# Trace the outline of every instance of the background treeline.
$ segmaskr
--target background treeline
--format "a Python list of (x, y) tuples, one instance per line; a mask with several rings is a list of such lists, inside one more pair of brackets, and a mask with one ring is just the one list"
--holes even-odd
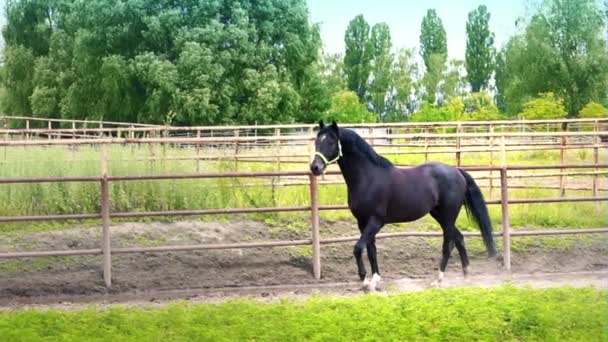
[(608, 53), (606, 45), (606, 22), (608, 7), (593, 0), (544, 0), (534, 15), (517, 21), (518, 33), (498, 50), (494, 43), (494, 35), (489, 28), (491, 15), (483, 4), (471, 11), (465, 23), (467, 35), (465, 60), (448, 60), (446, 31), (435, 10), (429, 9), (422, 21), (419, 48), (393, 48), (389, 26), (384, 23), (368, 24), (363, 15), (355, 16), (345, 30), (345, 52), (333, 55), (323, 54), (318, 25), (310, 22), (305, 0), (118, 0), (96, 1), (74, 0), (11, 0), (6, 5), (7, 24), (3, 29), (5, 44), (0, 75), (0, 106), (4, 113), (15, 115), (190, 125), (314, 122), (320, 118), (334, 118), (343, 122), (476, 120), (516, 117), (536, 118), (590, 116), (608, 116)]

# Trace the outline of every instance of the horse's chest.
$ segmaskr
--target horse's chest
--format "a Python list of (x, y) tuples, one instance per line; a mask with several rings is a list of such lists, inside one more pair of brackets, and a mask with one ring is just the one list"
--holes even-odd
[(385, 190), (378, 187), (366, 186), (368, 187), (359, 187), (351, 189), (348, 189), (348, 202), (349, 208), (355, 217), (360, 218), (368, 217), (374, 215), (383, 215), (386, 210), (387, 204), (387, 199)]

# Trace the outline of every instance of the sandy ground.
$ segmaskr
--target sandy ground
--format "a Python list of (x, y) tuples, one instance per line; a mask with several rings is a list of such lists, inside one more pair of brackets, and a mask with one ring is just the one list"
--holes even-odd
[[(37, 258), (0, 261), (0, 306), (22, 305), (40, 303), (107, 301), (114, 302), (184, 298), (204, 300), (216, 300), (245, 295), (273, 298), (283, 295), (298, 296), (318, 291), (341, 295), (361, 293), (352, 252), (352, 242), (322, 246), (322, 279), (316, 282), (311, 275), (310, 247), (283, 247), (268, 249), (217, 250), (113, 255), (113, 286), (108, 291), (103, 285), (100, 256)], [(472, 269), (472, 278), (466, 283), (462, 277), (459, 258), (453, 253), (443, 286), (494, 286), (508, 283), (541, 287), (558, 285), (585, 286), (605, 286), (608, 267), (608, 243), (605, 235), (580, 237), (527, 238), (526, 243), (516, 245), (512, 257), (513, 276), (509, 281), (499, 259), (488, 259), (478, 238), (467, 238)], [(112, 226), (112, 245), (117, 247), (263, 241), (307, 238), (308, 232), (271, 227), (257, 221), (239, 218), (223, 222), (211, 222), (196, 220), (137, 223), (119, 223)], [(440, 238), (396, 238), (378, 240), (378, 255), (385, 293), (427, 289), (436, 274), (440, 253)], [(0, 236), (0, 250), (58, 250), (74, 248), (98, 248), (100, 227), (75, 227), (59, 231)], [(356, 236), (357, 229), (353, 221), (323, 222), (322, 233), (326, 236)]]

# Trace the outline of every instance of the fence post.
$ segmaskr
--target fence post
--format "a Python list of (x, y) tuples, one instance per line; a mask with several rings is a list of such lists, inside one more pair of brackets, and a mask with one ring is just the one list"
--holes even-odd
[(26, 120), (26, 128), (27, 132), (26, 136), (26, 140), (30, 140), (30, 132), (29, 134), (30, 126), (30, 121), (28, 120)]
[[(493, 161), (494, 155), (493, 151), (494, 147), (494, 137), (490, 135), (489, 142), (490, 151), (489, 149), (490, 156), (489, 161), (489, 165), (491, 168), (494, 164)], [(493, 172), (491, 169), (489, 172), (489, 197), (492, 198), (493, 188)], [(490, 134), (494, 134), (494, 128), (491, 124), (489, 130)]]
[[(566, 136), (561, 136), (560, 157), (560, 165), (563, 166), (565, 165), (567, 161), (566, 149), (568, 137)], [(564, 174), (565, 170), (566, 169), (562, 168), (560, 170), (561, 175), (560, 178), (560, 196), (564, 198), (565, 194), (566, 178)], [(568, 123), (564, 122), (562, 125), (562, 132), (568, 132)]]
[(314, 135), (314, 128), (312, 125), (308, 130), (308, 145), (309, 155), (313, 155), (315, 149), (314, 142), (315, 144)]
[[(196, 172), (199, 173), (200, 171), (200, 142), (197, 141), (196, 146), (196, 156), (197, 154), (196, 163)], [(201, 135), (201, 134), (200, 130), (197, 130), (196, 137), (198, 139), (200, 139)]]
[(505, 166), (507, 165), (506, 146), (505, 137), (503, 134), (501, 137), (501, 166)]
[(509, 219), (508, 194), (507, 174), (507, 170), (504, 166), (500, 169), (501, 183), (501, 197), (502, 219), (502, 227), (503, 249), (503, 260), (504, 266), (510, 277), (511, 271), (511, 235)]
[(369, 142), (371, 146), (374, 146), (374, 127), (370, 127), (369, 132)]
[(103, 263), (103, 276), (106, 287), (111, 287), (111, 252), (110, 229), (110, 207), (109, 192), (108, 169), (108, 157), (107, 144), (101, 144), (101, 156), (100, 160), (101, 168), (101, 205), (102, 227), (102, 241)]
[(311, 215), (312, 225), (312, 256), (313, 272), (315, 280), (319, 280), (321, 276), (320, 244), (319, 223), (319, 214), (317, 192), (318, 186), (316, 177), (312, 174), (309, 174), (310, 186)]
[[(597, 120), (596, 120), (594, 125), (595, 135), (593, 140), (594, 144), (593, 152), (594, 164), (594, 165), (598, 165), (599, 163), (599, 147), (601, 144), (601, 140), (597, 132), (599, 131), (599, 124)], [(592, 187), (593, 197), (597, 196), (598, 182), (598, 176), (597, 172), (600, 170), (596, 168), (597, 169), (594, 169), (595, 174), (593, 176), (593, 183)]]
[(425, 138), (424, 142), (425, 154), (425, 163), (428, 162), (429, 143), (429, 139), (428, 135), (430, 134), (430, 130), (427, 126), (425, 129)]
[(461, 146), (461, 138), (462, 128), (461, 124), (459, 124), (457, 125), (457, 129), (456, 148), (457, 152), (456, 153), (456, 165), (460, 167), (461, 165), (461, 150), (460, 152)]
[(235, 150), (234, 159), (235, 171), (239, 170), (238, 169), (238, 159), (239, 147), (239, 143), (238, 139), (240, 135), (240, 133), (238, 129), (236, 130), (234, 130), (235, 144)]
[(280, 128), (276, 128), (275, 131), (275, 135), (277, 139), (276, 142), (276, 168), (274, 168), (278, 171), (280, 171), (281, 167), (281, 159), (280, 155), (281, 149), (281, 143), (280, 138), (281, 134), (281, 130)]

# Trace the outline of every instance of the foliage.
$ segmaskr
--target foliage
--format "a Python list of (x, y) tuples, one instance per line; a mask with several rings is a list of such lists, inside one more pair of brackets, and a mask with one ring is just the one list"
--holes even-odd
[(595, 102), (589, 102), (581, 111), (579, 117), (584, 118), (607, 118), (608, 116), (608, 109), (600, 104)]
[(552, 92), (563, 98), (566, 110), (569, 116), (575, 116), (586, 102), (592, 101), (601, 102), (605, 100), (608, 83), (608, 59), (602, 16), (595, 0), (547, 0), (530, 20), (522, 34), (512, 37), (502, 53), (497, 81), (500, 95), (509, 113), (513, 114), (519, 112), (525, 102), (541, 93)]
[(447, 107), (443, 106), (435, 106), (427, 102), (423, 102), (419, 110), (415, 112), (411, 115), (410, 120), (416, 122), (432, 122), (453, 121), (457, 119), (457, 113), (450, 112)]
[(390, 91), (392, 95), (389, 99), (388, 108), (389, 106), (389, 112), (387, 116), (382, 119), (385, 121), (403, 121), (405, 118), (405, 114), (412, 112), (415, 104), (416, 79), (418, 72), (418, 67), (414, 60), (414, 51), (411, 49), (399, 49), (392, 67), (392, 82)]
[(369, 87), (369, 99), (371, 111), (375, 113), (380, 118), (384, 116), (387, 112), (387, 104), (388, 92), (391, 85), (391, 72), (393, 61), (393, 55), (391, 51), (392, 46), (389, 27), (384, 22), (373, 26), (371, 32), (370, 44), (372, 52), (371, 76)]
[(330, 109), (328, 111), (325, 116), (325, 121), (330, 121), (334, 120), (341, 123), (357, 123), (376, 122), (376, 116), (373, 114), (367, 111), (366, 106), (360, 103), (356, 94), (351, 91), (340, 91), (332, 96)]
[(436, 63), (431, 62), (434, 55), (438, 57), (442, 65), (447, 61), (447, 43), (446, 32), (443, 26), (442, 20), (438, 16), (435, 9), (429, 9), (424, 17), (423, 17), (421, 25), (420, 42), (420, 52), (427, 70), (433, 70)]
[(441, 20), (437, 15), (435, 9), (429, 9), (423, 19), (421, 24), (420, 45), (420, 53), (423, 59), (426, 68), (426, 72), (423, 78), (422, 83), (425, 89), (423, 100), (434, 105), (436, 98), (437, 87), (441, 81), (447, 59), (447, 46), (446, 33)]
[(321, 81), (326, 88), (329, 94), (334, 94), (342, 90), (346, 90), (346, 81), (344, 73), (344, 58), (342, 54), (331, 54), (329, 55), (323, 55), (321, 65)]
[(444, 289), (385, 296), (361, 296), (341, 298), (313, 297), (305, 301), (284, 300), (265, 303), (253, 300), (240, 300), (217, 304), (201, 304), (177, 303), (159, 307), (119, 306), (101, 309), (93, 307), (83, 310), (9, 310), (0, 312), (0, 334), (9, 341), (56, 340), (121, 340), (140, 341), (163, 340), (238, 341), (278, 341), (323, 340), (350, 341), (359, 339), (412, 340), (430, 340), (504, 341), (508, 340), (595, 341), (606, 341), (606, 290), (591, 288), (556, 288), (536, 289), (504, 286), (490, 289), (484, 288)]
[(485, 92), (479, 92), (477, 93), (471, 93), (465, 96), (463, 101), (464, 109), (464, 113), (458, 118), (461, 120), (484, 121), (503, 119), (491, 96)]
[(490, 14), (485, 5), (480, 5), (478, 8), (468, 14), (468, 20), (466, 26), (467, 37), (466, 48), (466, 62), (467, 78), (471, 86), (473, 92), (479, 92), (481, 88), (487, 88), (488, 82), (492, 73), (494, 49), (493, 47), (494, 39), (494, 35), (489, 29)]
[(228, 0), (224, 1), (183, 2), (140, 0), (83, 2), (79, 0), (18, 0), (7, 3), (7, 24), (3, 31), (6, 47), (3, 86), (6, 90), (2, 110), (15, 114), (162, 123), (169, 111), (176, 113), (176, 124), (191, 124), (270, 123), (314, 120), (329, 108), (329, 96), (321, 79), (318, 60), (321, 44), (318, 26), (310, 24), (305, 0), (277, 1)]
[(563, 118), (567, 115), (564, 105), (563, 99), (559, 98), (553, 93), (544, 93), (539, 96), (541, 97), (531, 100), (524, 104), (522, 113), (519, 116), (525, 119), (556, 119)]
[(363, 15), (359, 15), (350, 21), (345, 33), (344, 71), (346, 76), (348, 89), (356, 93), (360, 100), (364, 101), (368, 90), (367, 88), (369, 76), (371, 71), (371, 62), (373, 55), (372, 47), (370, 45), (370, 30), (369, 25)]

